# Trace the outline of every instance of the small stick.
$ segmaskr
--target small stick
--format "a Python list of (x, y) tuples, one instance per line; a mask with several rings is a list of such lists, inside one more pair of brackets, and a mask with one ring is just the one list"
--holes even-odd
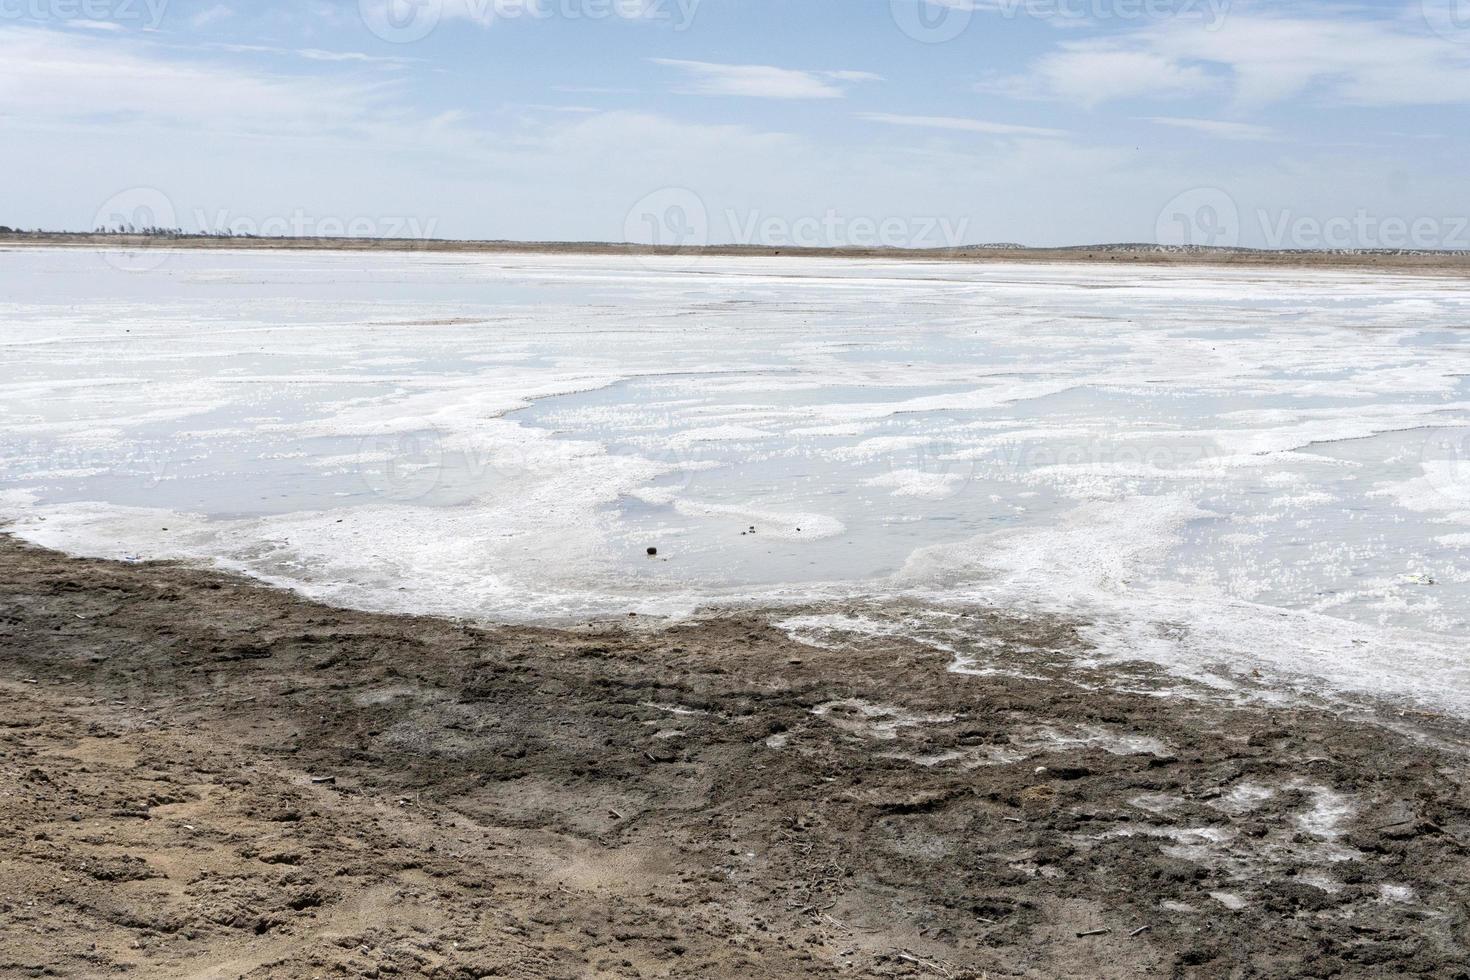
[(1077, 932), (1076, 934), (1077, 938), (1084, 938), (1109, 934), (1113, 931), (1109, 928), (1101, 928), (1092, 930)]
[(1136, 937), (1145, 932), (1151, 930), (1152, 926), (1147, 924), (1134, 930), (1129, 934), (1129, 938)]
[(942, 974), (947, 977), (952, 976), (950, 972), (937, 964), (924, 960), (919, 957), (900, 951), (896, 955), (902, 960), (914, 963), (933, 970)]

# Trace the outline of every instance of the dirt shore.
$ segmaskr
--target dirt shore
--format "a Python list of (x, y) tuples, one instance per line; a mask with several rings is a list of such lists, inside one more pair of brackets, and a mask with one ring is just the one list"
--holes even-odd
[(1129, 977), (1470, 976), (1470, 776), (1457, 723), (1389, 712), (1377, 721), (1320, 705), (1252, 707), (1141, 668), (1097, 673), (1072, 664), (1082, 645), (1070, 625), (975, 609), (972, 628), (992, 639), (995, 672), (959, 676), (944, 657), (896, 638), (833, 650), (797, 644), (753, 614), (667, 627), (631, 622), (564, 631), (493, 627), (332, 609), (236, 578), (180, 566), (76, 560), (0, 537), (0, 976), (283, 977)]
[(1225, 266), (1254, 268), (1351, 270), (1464, 277), (1470, 274), (1470, 250), (1324, 250), (1205, 247), (1172, 248), (1142, 244), (1035, 248), (987, 246), (934, 249), (779, 247), (753, 245), (718, 245), (695, 247), (665, 247), (595, 242), (534, 242), (421, 239), (287, 238), (188, 236), (162, 238), (134, 235), (75, 233), (0, 234), (0, 247), (55, 247), (125, 249), (137, 251), (156, 249), (278, 251), (315, 250), (355, 252), (401, 252), (586, 255), (658, 255), (690, 257), (791, 257), (973, 263), (1122, 263), (1159, 266)]

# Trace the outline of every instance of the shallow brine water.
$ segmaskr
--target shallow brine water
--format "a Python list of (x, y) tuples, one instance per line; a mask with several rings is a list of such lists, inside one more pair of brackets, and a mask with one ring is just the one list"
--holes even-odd
[[(1470, 702), (1470, 297), (1457, 279), (1330, 272), (940, 264), (779, 258), (669, 261), (628, 257), (313, 253), (115, 253), (17, 248), (0, 254), (0, 505), (22, 534), (43, 543), (105, 556), (205, 558), (348, 605), (520, 621), (644, 613), (677, 615), (717, 602), (868, 604), (812, 633), (917, 632), (948, 648), (964, 644), (945, 611), (975, 602), (1078, 616), (1102, 657), (1143, 657), (1185, 672), (1266, 670), (1343, 690), (1407, 695), (1464, 710)], [(872, 611), (894, 597), (906, 601), (906, 615)]]

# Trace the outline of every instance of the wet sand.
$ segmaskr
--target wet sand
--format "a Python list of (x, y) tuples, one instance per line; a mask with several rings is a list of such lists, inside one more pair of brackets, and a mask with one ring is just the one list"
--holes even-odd
[(975, 609), (972, 628), (993, 640), (995, 673), (959, 676), (943, 656), (896, 638), (830, 651), (795, 643), (753, 613), (669, 626), (632, 621), (563, 631), (492, 627), (334, 609), (234, 577), (178, 566), (74, 559), (0, 538), (0, 976), (294, 977), (1248, 977), (1470, 976), (1470, 776), (1459, 722), (1384, 707), (1379, 717), (1324, 704), (1252, 705), (1143, 668), (1097, 672), (1074, 664), (1086, 652), (1071, 625)]

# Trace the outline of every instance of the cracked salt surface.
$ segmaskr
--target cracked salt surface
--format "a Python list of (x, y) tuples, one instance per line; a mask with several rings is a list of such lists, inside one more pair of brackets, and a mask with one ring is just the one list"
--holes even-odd
[(681, 616), (708, 605), (810, 606), (902, 598), (918, 613), (845, 624), (787, 624), (814, 642), (839, 643), (878, 627), (948, 651), (958, 672), (1007, 671), (955, 610), (980, 606), (1076, 618), (1098, 662), (1140, 658), (1224, 688), (1254, 670), (1285, 688), (1385, 694), (1470, 712), (1470, 298), (1454, 279), (1330, 272), (710, 259), (687, 271), (633, 257), (177, 252), (156, 272), (122, 272), (84, 250), (16, 249), (0, 253), (0, 512), (27, 539), (85, 554), (203, 559), (345, 605), (501, 620), (563, 622), (630, 612)]

